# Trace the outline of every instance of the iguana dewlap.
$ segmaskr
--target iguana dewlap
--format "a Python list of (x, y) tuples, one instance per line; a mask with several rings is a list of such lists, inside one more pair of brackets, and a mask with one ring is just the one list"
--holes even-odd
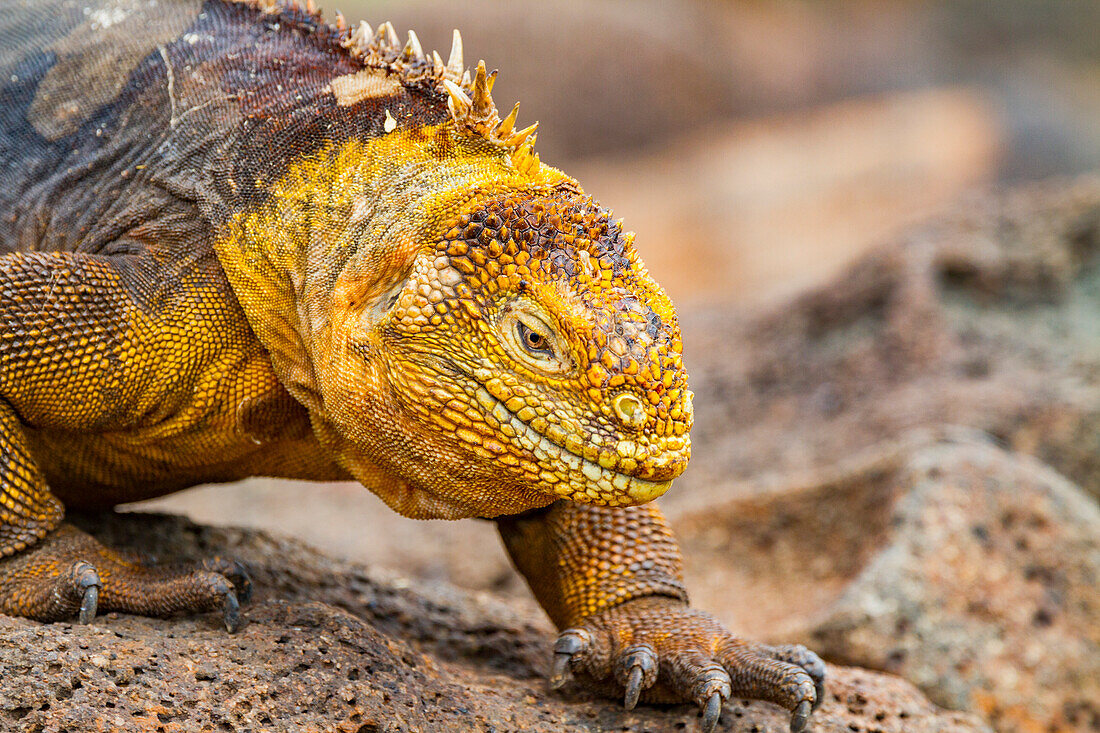
[(559, 629), (552, 680), (558, 684), (568, 668), (635, 702), (691, 699), (705, 707), (704, 728), (712, 728), (729, 696), (763, 698), (792, 710), (791, 729), (800, 731), (822, 693), (824, 666), (801, 646), (770, 647), (738, 640), (711, 617), (688, 607), (677, 545), (654, 503), (689, 461), (692, 412), (674, 307), (639, 260), (630, 234), (565, 174), (539, 162), (533, 126), (519, 131), (514, 109), (502, 119), (490, 95), (496, 72), (465, 70), (458, 33), (448, 62), (423, 52), (414, 33), (401, 44), (391, 28), (327, 26), (311, 8), (219, 0), (2, 0), (0, 15), (0, 611), (48, 621), (112, 610), (152, 615), (221, 609), (233, 631), (248, 580), (234, 564), (215, 559), (188, 573), (136, 565), (63, 522), (64, 506), (99, 507), (158, 496), (192, 485), (260, 475), (320, 480), (357, 479), (401, 514), (422, 518), (493, 518), (516, 565)]

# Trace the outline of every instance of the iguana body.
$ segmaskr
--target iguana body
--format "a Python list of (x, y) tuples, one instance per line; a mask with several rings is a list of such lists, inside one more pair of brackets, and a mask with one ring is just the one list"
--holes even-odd
[(793, 710), (792, 728), (800, 730), (820, 693), (823, 665), (802, 647), (766, 647), (737, 640), (709, 616), (687, 607), (676, 544), (653, 503), (687, 464), (691, 410), (674, 309), (636, 256), (632, 238), (569, 177), (537, 160), (532, 130), (515, 131), (515, 111), (502, 121), (490, 96), (494, 77), (480, 64), (472, 82), (462, 66), (460, 45), (447, 64), (423, 54), (414, 36), (402, 47), (387, 23), (375, 33), (325, 25), (312, 11), (256, 3), (188, 0), (56, 0), (3, 7), (0, 18), (0, 446), (0, 611), (51, 620), (108, 609), (151, 614), (224, 607), (231, 628), (246, 580), (231, 564), (215, 560), (191, 572), (173, 572), (131, 563), (63, 522), (63, 506), (100, 507), (161, 495), (193, 484), (262, 475), (321, 480), (356, 478), (407, 517), (496, 519), (508, 550), (555, 623), (565, 630), (556, 647), (555, 680), (570, 667), (636, 699), (693, 699), (705, 706), (709, 728), (729, 695), (767, 698)]

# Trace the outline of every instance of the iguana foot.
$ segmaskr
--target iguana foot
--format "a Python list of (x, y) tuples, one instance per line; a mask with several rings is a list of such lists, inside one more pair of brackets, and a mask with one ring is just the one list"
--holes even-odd
[(0, 612), (45, 621), (57, 621), (77, 616), (81, 623), (89, 623), (99, 611), (114, 611), (161, 617), (178, 612), (202, 613), (221, 609), (226, 629), (232, 633), (241, 626), (239, 602), (248, 602), (252, 585), (240, 563), (214, 558), (192, 568), (163, 567), (136, 562), (102, 545), (91, 536), (67, 524), (63, 524), (37, 544), (13, 557), (0, 559)]
[(762, 699), (791, 710), (790, 731), (800, 733), (824, 696), (825, 665), (816, 654), (799, 645), (769, 646), (739, 640), (711, 615), (695, 610), (672, 598), (654, 597), (633, 600), (587, 618), (583, 625), (564, 630), (554, 646), (555, 657), (550, 682), (554, 688), (564, 683), (568, 669), (605, 687), (623, 691), (625, 707), (632, 708), (640, 698), (652, 702), (693, 701), (703, 709), (703, 730), (708, 733), (716, 727), (723, 703), (731, 697)]

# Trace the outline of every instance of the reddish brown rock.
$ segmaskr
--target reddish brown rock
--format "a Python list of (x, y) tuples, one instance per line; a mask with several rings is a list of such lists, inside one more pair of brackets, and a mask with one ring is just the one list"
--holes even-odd
[[(1100, 508), (1078, 488), (1040, 462), (961, 435), (959, 441), (894, 447), (867, 464), (828, 482), (737, 501), (681, 518), (687, 559), (699, 582), (695, 600), (724, 610), (728, 622), (769, 635), (802, 640), (831, 661), (892, 671), (917, 684), (940, 705), (979, 712), (1004, 733), (1096, 730), (1100, 721)], [(728, 558), (737, 558), (733, 572), (711, 570)]]
[[(627, 713), (619, 703), (597, 699), (573, 685), (559, 694), (548, 692), (542, 675), (552, 637), (546, 622), (487, 595), (464, 592), (443, 584), (422, 584), (331, 559), (299, 544), (239, 530), (214, 530), (156, 515), (132, 515), (122, 518), (99, 518), (92, 527), (100, 536), (151, 555), (191, 558), (218, 551), (245, 559), (253, 570), (258, 598), (247, 614), (248, 624), (234, 637), (226, 634), (215, 616), (166, 620), (110, 615), (89, 626), (40, 623), (0, 616), (0, 729), (16, 731), (161, 731), (168, 733), (206, 731), (431, 731), (692, 730), (698, 714), (691, 706), (643, 707)], [(834, 666), (825, 703), (813, 718), (815, 733), (849, 733), (853, 731), (966, 733), (989, 730), (972, 716), (939, 710), (907, 683), (888, 675)], [(762, 702), (732, 701), (723, 714), (719, 731), (786, 732), (786, 712)]]

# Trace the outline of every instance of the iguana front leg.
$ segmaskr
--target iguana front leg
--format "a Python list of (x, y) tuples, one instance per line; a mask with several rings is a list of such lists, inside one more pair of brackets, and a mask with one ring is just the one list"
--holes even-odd
[(81, 623), (90, 623), (98, 612), (113, 611), (160, 617), (180, 612), (197, 613), (221, 610), (227, 631), (234, 632), (241, 626), (240, 602), (247, 602), (250, 591), (250, 581), (239, 564), (220, 558), (211, 558), (195, 567), (163, 567), (144, 565), (102, 545), (91, 536), (66, 523), (62, 524), (39, 543), (12, 558), (0, 559), (0, 612), (45, 621), (65, 620), (76, 616)]
[[(151, 411), (150, 391), (138, 388), (164, 369), (155, 356), (174, 344), (158, 334), (157, 306), (164, 308), (172, 299), (161, 292), (150, 298), (149, 262), (135, 256), (108, 257), (77, 253), (11, 253), (0, 258), (0, 611), (50, 622), (77, 615), (87, 623), (102, 609), (160, 616), (176, 612), (224, 609), (225, 625), (232, 631), (239, 625), (238, 594), (247, 596), (248, 582), (235, 564), (215, 559), (195, 570), (146, 567), (100, 545), (95, 539), (62, 522), (65, 509), (50, 489), (27, 440), (30, 430), (53, 430), (74, 433), (115, 430), (137, 423), (143, 411)], [(147, 345), (157, 340), (160, 351)]]
[(823, 695), (824, 665), (814, 653), (798, 645), (772, 647), (738, 639), (709, 614), (690, 608), (682, 580), (681, 557), (670, 529), (655, 504), (626, 508), (603, 507), (559, 501), (546, 509), (497, 521), (507, 551), (558, 629), (564, 629), (556, 643), (551, 685), (563, 684), (567, 669), (590, 678), (606, 691), (622, 690), (628, 709), (640, 699), (652, 702), (693, 701), (704, 709), (704, 731), (716, 726), (723, 702), (732, 696), (768, 700), (792, 711), (791, 731), (800, 732)]

